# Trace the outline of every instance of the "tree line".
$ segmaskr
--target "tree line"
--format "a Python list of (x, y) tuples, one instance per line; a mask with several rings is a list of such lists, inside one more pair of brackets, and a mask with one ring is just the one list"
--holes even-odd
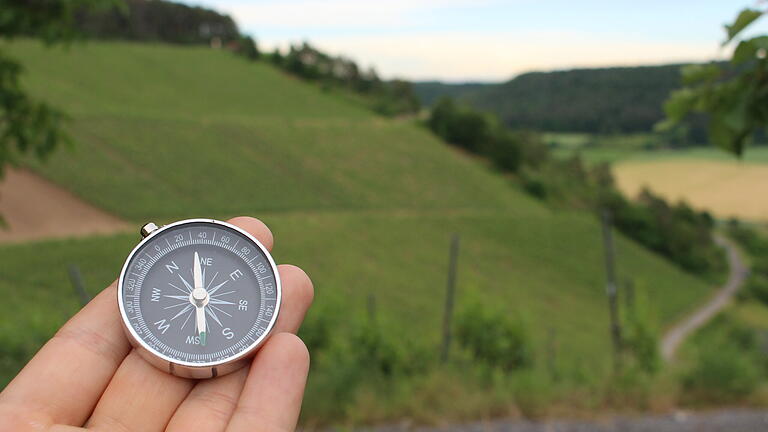
[(293, 44), (285, 55), (278, 50), (271, 53), (270, 60), (276, 65), (288, 72), (303, 79), (320, 83), (325, 87), (336, 87), (346, 89), (364, 96), (369, 100), (372, 108), (377, 112), (384, 115), (415, 114), (420, 108), (420, 103), (409, 82), (401, 80), (386, 81), (381, 79), (374, 68), (363, 68), (350, 59), (342, 56), (333, 56), (323, 52), (306, 41), (300, 44)]
[(434, 133), (450, 144), (486, 158), (498, 169), (515, 175), (525, 191), (537, 198), (556, 206), (589, 210), (596, 213), (609, 209), (616, 229), (650, 249), (666, 257), (684, 269), (701, 275), (714, 275), (725, 269), (722, 253), (713, 240), (714, 219), (706, 212), (696, 211), (683, 202), (672, 204), (648, 190), (643, 191), (636, 201), (628, 200), (616, 187), (608, 165), (588, 166), (577, 156), (564, 160), (550, 157), (548, 147), (537, 133), (523, 130), (510, 130), (494, 116), (457, 103), (449, 98), (443, 98), (433, 108), (426, 124)]
[[(436, 101), (443, 95), (452, 96), (472, 107), (494, 113), (511, 129), (526, 128), (547, 131), (596, 133), (629, 133), (654, 131), (654, 125), (664, 118), (662, 104), (672, 90), (681, 84), (679, 64), (647, 67), (624, 67), (526, 73), (502, 84), (483, 84), (473, 83), (454, 85), (435, 83), (415, 83), (417, 93), (425, 104)], [(706, 130), (703, 117), (687, 119), (684, 143), (706, 143)]]
[(216, 40), (226, 43), (239, 40), (240, 32), (232, 17), (206, 8), (159, 0), (123, 0), (103, 4), (99, 7), (81, 7), (74, 13), (74, 24), (85, 36), (103, 39), (120, 39), (138, 41), (153, 41), (184, 44), (208, 44)]

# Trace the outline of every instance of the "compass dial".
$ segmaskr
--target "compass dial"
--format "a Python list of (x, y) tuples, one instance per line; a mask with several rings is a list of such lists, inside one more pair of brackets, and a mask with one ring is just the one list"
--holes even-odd
[(215, 367), (245, 357), (260, 345), (275, 323), (280, 303), (280, 281), (274, 262), (264, 247), (255, 239), (244, 231), (227, 223), (210, 220), (187, 220), (168, 225), (149, 234), (128, 257), (120, 277), (118, 297), (122, 318), (133, 340), (160, 364), (167, 365), (173, 373), (175, 366), (190, 369)]

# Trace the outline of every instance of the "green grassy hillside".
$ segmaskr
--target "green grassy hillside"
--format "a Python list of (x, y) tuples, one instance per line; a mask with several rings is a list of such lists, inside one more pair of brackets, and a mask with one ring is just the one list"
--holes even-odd
[[(461, 299), (472, 291), (489, 304), (502, 305), (528, 321), (538, 350), (544, 351), (546, 335), (555, 330), (561, 364), (581, 364), (589, 375), (601, 376), (610, 357), (599, 228), (590, 214), (551, 211), (522, 193), (510, 182), (477, 161), (446, 146), (416, 124), (378, 117), (336, 95), (286, 76), (266, 64), (250, 63), (226, 53), (207, 49), (109, 43), (76, 45), (68, 49), (46, 49), (34, 43), (22, 42), (3, 47), (22, 59), (27, 69), (26, 85), (37, 95), (71, 114), (76, 147), (58, 152), (45, 164), (31, 164), (32, 168), (98, 206), (137, 223), (201, 216), (221, 218), (247, 213), (264, 219), (276, 233), (276, 261), (302, 265), (315, 280), (317, 310), (331, 304), (344, 306), (337, 331), (348, 331), (344, 318), (364, 311), (368, 293), (376, 295), (378, 313), (389, 318), (391, 333), (413, 338), (426, 347), (438, 345), (449, 236), (456, 231), (462, 235), (458, 288)], [(115, 279), (121, 261), (138, 239), (134, 234), (73, 240), (0, 246), (0, 292), (6, 296), (8, 317), (0, 322), (3, 381), (8, 380), (20, 365), (78, 306), (65, 274), (67, 264), (79, 264), (92, 291)], [(619, 238), (620, 270), (646, 292), (661, 325), (667, 325), (710, 293), (710, 286), (623, 238)]]

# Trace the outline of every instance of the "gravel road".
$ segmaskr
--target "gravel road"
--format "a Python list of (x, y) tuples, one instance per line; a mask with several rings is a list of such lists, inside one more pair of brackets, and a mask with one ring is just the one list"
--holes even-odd
[(368, 432), (532, 432), (751, 432), (768, 431), (768, 411), (744, 410), (726, 410), (717, 412), (701, 413), (678, 413), (667, 415), (632, 417), (619, 417), (593, 422), (560, 420), (556, 421), (533, 422), (516, 420), (497, 420), (488, 422), (436, 427), (413, 428), (405, 425), (383, 427), (364, 430)]
[(748, 277), (748, 269), (744, 263), (735, 245), (728, 239), (720, 235), (715, 235), (714, 241), (726, 251), (729, 267), (729, 277), (725, 284), (721, 287), (712, 299), (672, 328), (664, 336), (661, 343), (662, 357), (667, 361), (671, 361), (677, 349), (686, 338), (709, 321), (729, 303), (732, 298)]

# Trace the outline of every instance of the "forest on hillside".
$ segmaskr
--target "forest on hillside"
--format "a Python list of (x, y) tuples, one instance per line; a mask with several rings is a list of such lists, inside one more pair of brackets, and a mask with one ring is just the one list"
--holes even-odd
[[(496, 113), (506, 125), (514, 129), (524, 128), (548, 131), (599, 133), (626, 133), (651, 131), (656, 123), (663, 119), (662, 105), (671, 91), (681, 86), (679, 64), (658, 66), (625, 67), (525, 73), (501, 84), (444, 84), (433, 82), (415, 83), (414, 88), (423, 104), (431, 104), (443, 96), (453, 97), (478, 109)], [(696, 121), (689, 124), (686, 133), (688, 141), (701, 142), (706, 139), (702, 122)]]

